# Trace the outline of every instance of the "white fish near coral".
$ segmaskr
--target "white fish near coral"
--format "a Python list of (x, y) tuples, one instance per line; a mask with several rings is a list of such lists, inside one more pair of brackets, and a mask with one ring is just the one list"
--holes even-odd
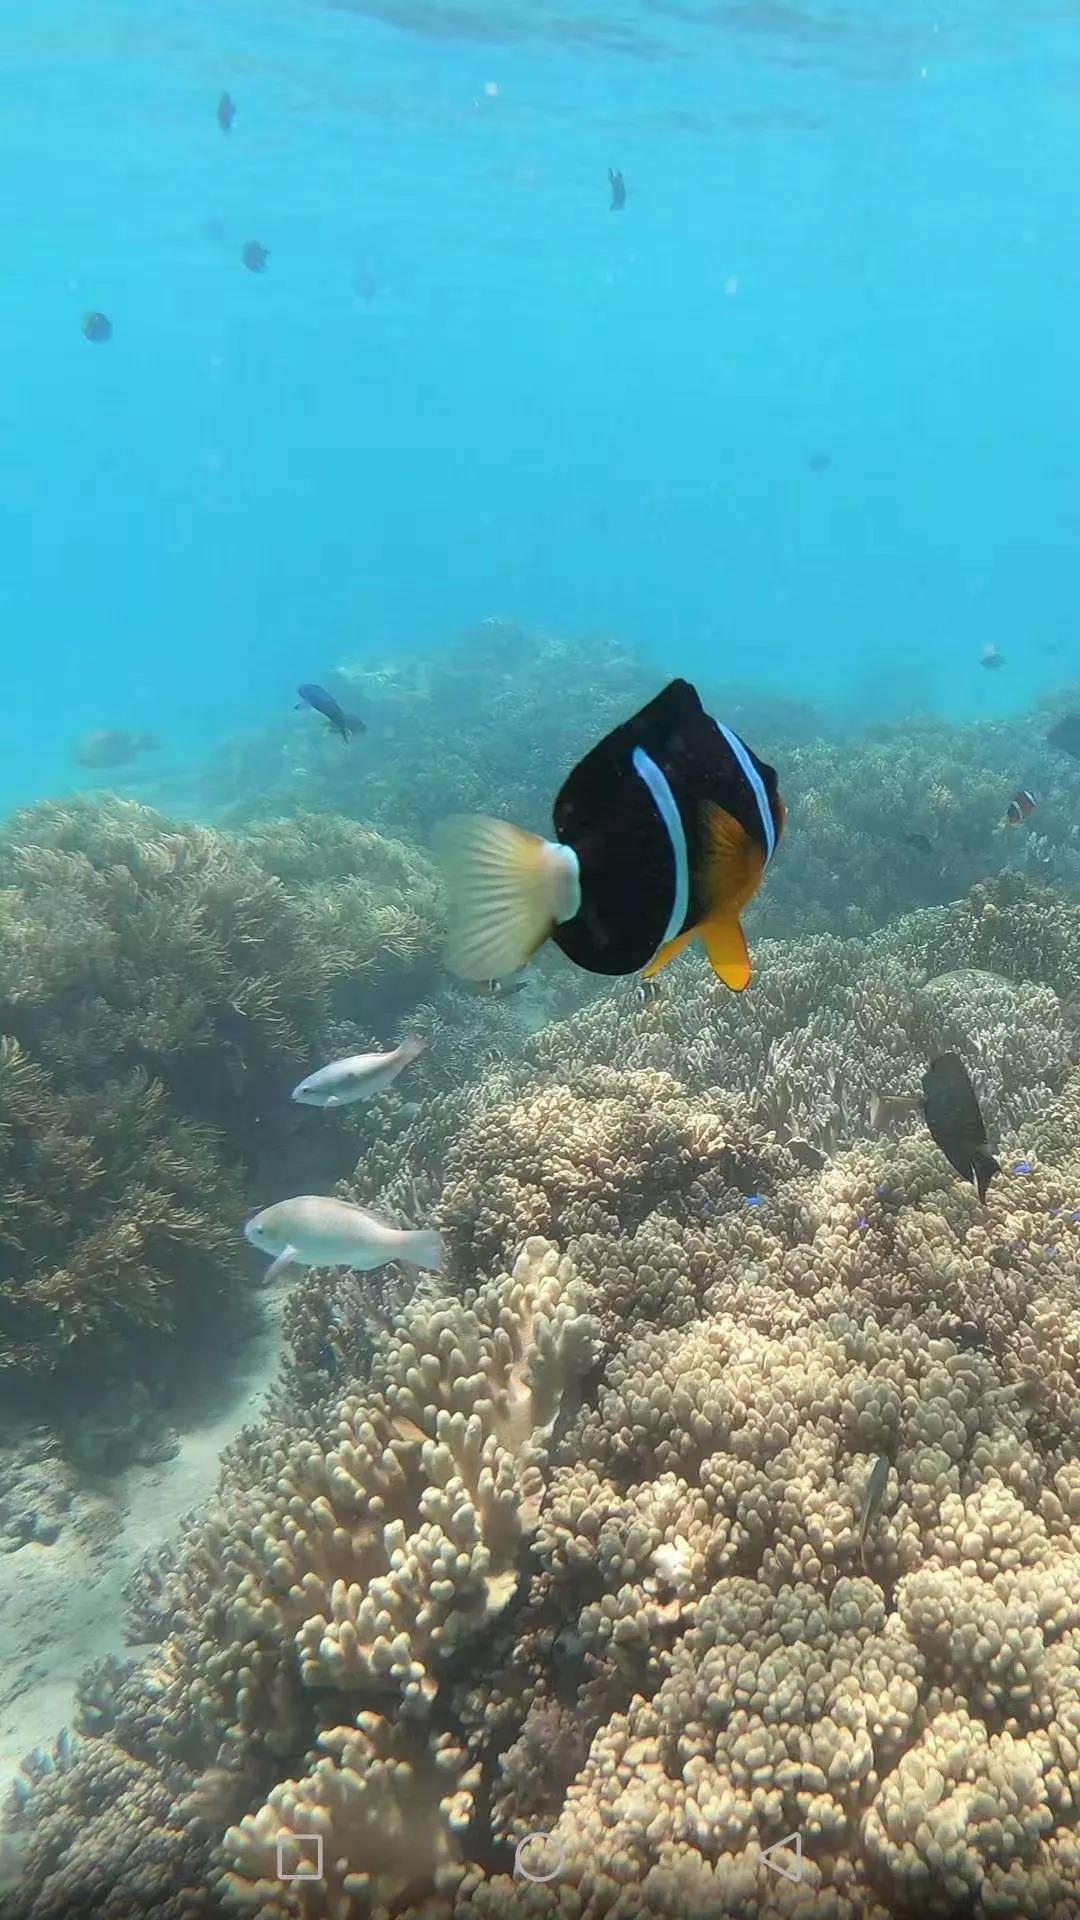
[(434, 1230), (395, 1228), (356, 1204), (335, 1198), (309, 1195), (285, 1200), (264, 1209), (245, 1224), (245, 1236), (251, 1244), (275, 1257), (265, 1276), (266, 1282), (275, 1279), (289, 1266), (308, 1267), (335, 1266), (370, 1272), (396, 1259), (419, 1269), (442, 1272), (445, 1258), (442, 1237)]
[(292, 1092), (292, 1100), (297, 1103), (322, 1108), (334, 1108), (369, 1099), (385, 1091), (397, 1078), (401, 1072), (425, 1050), (427, 1042), (419, 1038), (409, 1038), (391, 1052), (361, 1054), (345, 1057), (330, 1063), (303, 1079)]

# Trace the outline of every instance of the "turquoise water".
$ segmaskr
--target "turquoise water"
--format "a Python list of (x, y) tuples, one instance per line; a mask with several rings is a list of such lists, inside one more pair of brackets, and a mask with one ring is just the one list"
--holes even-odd
[[(95, 0), (35, 0), (0, 35), (6, 245), (0, 277), (0, 543), (6, 696), (0, 709), (0, 1920), (628, 1920), (990, 1920), (1080, 1916), (1080, 647), (1075, 605), (1080, 522), (1080, 6), (830, 0)], [(704, 785), (685, 689), (670, 691), (658, 754), (617, 751), (608, 813), (581, 756), (678, 675), (738, 734)], [(549, 834), (554, 794), (579, 767), (556, 827), (570, 865), (487, 826), (473, 872), (441, 877), (430, 856), (437, 822), (481, 809)], [(346, 742), (295, 703), (299, 683), (328, 682), (367, 725)], [(159, 738), (132, 766), (81, 764), (79, 739), (112, 728)], [(292, 1888), (281, 1841), (327, 1843), (317, 1891)], [(651, 979), (585, 967), (659, 960), (680, 928), (711, 934)], [(552, 1892), (523, 1888), (522, 1846), (551, 1841)], [(796, 1840), (809, 1884), (796, 1897), (771, 1879)]]
[[(714, 671), (802, 695), (855, 718), (929, 707), (959, 718), (1021, 708), (1080, 664), (1073, 620), (1080, 303), (1074, 232), (1080, 22), (1064, 8), (1028, 10), (1021, 24), (1002, 6), (572, 5), (104, 5), (88, 10), (47, 0), (6, 25), (1, 156), (9, 191), (0, 323), (3, 381), (0, 540), (6, 631), (0, 805), (66, 790), (71, 739), (92, 726), (154, 727), (181, 761), (287, 710), (295, 683), (350, 660), (436, 647), (461, 626), (495, 614), (563, 634), (610, 631), (679, 670)], [(114, 337), (94, 346), (80, 332), (88, 308), (108, 313)], [(270, 249), (264, 275), (245, 272), (239, 251), (253, 237)], [(610, 165), (626, 175), (626, 211), (608, 211)], [(227, 138), (214, 115), (226, 87), (239, 108)], [(988, 641), (1008, 657), (996, 677), (977, 665)]]

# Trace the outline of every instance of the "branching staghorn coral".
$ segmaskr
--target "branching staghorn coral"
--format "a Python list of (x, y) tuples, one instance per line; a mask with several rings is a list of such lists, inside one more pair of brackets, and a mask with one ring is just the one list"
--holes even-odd
[[(483, 1640), (518, 1594), (523, 1550), (536, 1530), (556, 1426), (571, 1417), (595, 1342), (584, 1289), (553, 1249), (534, 1241), (507, 1275), (466, 1299), (417, 1304), (383, 1346), (369, 1391), (344, 1400), (331, 1424), (293, 1440), (274, 1434), (227, 1465), (223, 1505), (190, 1537), (182, 1558), (162, 1570), (155, 1602), (162, 1642), (153, 1663), (126, 1679), (110, 1676), (106, 1730), (83, 1741), (70, 1771), (45, 1774), (34, 1791), (40, 1819), (30, 1834), (20, 1813), (36, 1913), (60, 1912), (61, 1887), (97, 1883), (98, 1859), (118, 1875), (115, 1898), (136, 1902), (157, 1887), (157, 1862), (168, 1853), (177, 1867), (199, 1848), (208, 1871), (207, 1826), (251, 1809), (222, 1848), (218, 1892), (229, 1912), (263, 1911), (276, 1831), (300, 1810), (339, 1828), (334, 1848), (359, 1899), (359, 1873), (370, 1873), (375, 1906), (431, 1872), (455, 1884), (475, 1758), (436, 1732), (431, 1721), (460, 1656)], [(133, 1823), (132, 1875), (126, 1882), (117, 1860), (116, 1827)], [(359, 1773), (370, 1789), (350, 1812)], [(84, 1815), (75, 1832), (66, 1810), (77, 1801)], [(102, 1778), (113, 1783), (108, 1801), (94, 1798)], [(414, 1823), (422, 1816), (436, 1826), (422, 1839)], [(161, 1900), (162, 1916), (188, 1910)], [(158, 1767), (165, 1786), (149, 1791)], [(275, 1776), (280, 1784), (257, 1812)]]
[[(232, 1282), (237, 1270), (236, 1233), (248, 1190), (261, 1200), (307, 1141), (287, 1093), (341, 1026), (370, 1040), (392, 1027), (432, 977), (437, 922), (433, 876), (419, 855), (351, 823), (311, 818), (264, 826), (247, 843), (200, 827), (177, 827), (135, 803), (105, 799), (41, 806), (14, 818), (0, 839), (0, 1366), (33, 1373), (82, 1364), (90, 1347), (109, 1370), (133, 1335), (172, 1328)], [(344, 1172), (349, 1147), (336, 1145)]]

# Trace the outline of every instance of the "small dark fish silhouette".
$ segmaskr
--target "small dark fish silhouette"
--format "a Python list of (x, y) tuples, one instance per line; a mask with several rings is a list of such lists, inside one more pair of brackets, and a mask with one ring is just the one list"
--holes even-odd
[(82, 328), (83, 335), (89, 342), (100, 343), (108, 341), (112, 336), (112, 324), (106, 315), (99, 311), (90, 311), (84, 317)]
[(626, 189), (624, 179), (620, 170), (609, 168), (608, 177), (611, 193), (610, 211), (623, 210), (626, 204)]
[(933, 844), (928, 836), (921, 831), (903, 832), (900, 837), (904, 843), (922, 854), (929, 855), (934, 852)]
[(860, 1560), (865, 1570), (865, 1548), (867, 1532), (882, 1505), (887, 1487), (891, 1462), (888, 1455), (882, 1454), (877, 1458), (868, 1478), (864, 1492), (858, 1537)]
[(244, 266), (253, 273), (260, 273), (264, 271), (269, 257), (269, 251), (260, 243), (253, 240), (244, 244), (241, 256)]
[(1005, 664), (1004, 657), (994, 643), (987, 643), (983, 648), (980, 655), (980, 663), (985, 670), (998, 670)]
[(297, 688), (301, 697), (298, 707), (308, 705), (327, 719), (331, 727), (346, 743), (354, 734), (366, 732), (366, 724), (355, 715), (347, 714), (333, 695), (317, 683), (304, 683)]
[(529, 980), (523, 975), (511, 975), (498, 978), (492, 978), (470, 984), (475, 994), (481, 997), (497, 1000), (502, 1000), (512, 997), (526, 988)]
[(222, 132), (228, 134), (236, 116), (237, 107), (227, 90), (220, 97), (216, 112), (217, 123)]
[(956, 1054), (945, 1054), (934, 1059), (923, 1078), (923, 1108), (927, 1126), (932, 1137), (958, 1174), (974, 1184), (983, 1203), (991, 1180), (1000, 1170), (999, 1164), (988, 1151), (986, 1131), (978, 1101), (966, 1067)]
[(1046, 736), (1048, 743), (1080, 760), (1080, 714), (1069, 714), (1062, 717), (1050, 730)]
[(87, 733), (79, 738), (72, 749), (72, 757), (76, 764), (91, 769), (111, 768), (129, 764), (145, 752), (157, 750), (161, 743), (153, 733), (113, 729), (102, 729)]
[(828, 471), (832, 464), (832, 456), (824, 451), (816, 451), (810, 455), (807, 464), (811, 471), (818, 472)]

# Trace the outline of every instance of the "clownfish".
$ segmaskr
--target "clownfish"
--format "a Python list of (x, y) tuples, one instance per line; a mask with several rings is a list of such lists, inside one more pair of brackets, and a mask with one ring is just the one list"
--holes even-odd
[(1021, 825), (1031, 816), (1038, 806), (1038, 796), (1026, 789), (1018, 789), (1010, 801), (1005, 814), (1005, 825), (1012, 827)]
[(640, 711), (601, 740), (572, 770), (553, 803), (554, 842), (486, 816), (458, 816), (442, 822), (435, 835), (448, 892), (447, 966), (464, 979), (482, 980), (514, 973), (550, 938), (583, 970), (611, 976), (643, 972), (649, 980), (699, 935), (716, 975), (734, 992), (746, 989), (752, 972), (740, 915), (757, 892), (783, 831), (786, 816), (775, 773), (730, 728), (706, 715), (694, 686), (677, 678)]

